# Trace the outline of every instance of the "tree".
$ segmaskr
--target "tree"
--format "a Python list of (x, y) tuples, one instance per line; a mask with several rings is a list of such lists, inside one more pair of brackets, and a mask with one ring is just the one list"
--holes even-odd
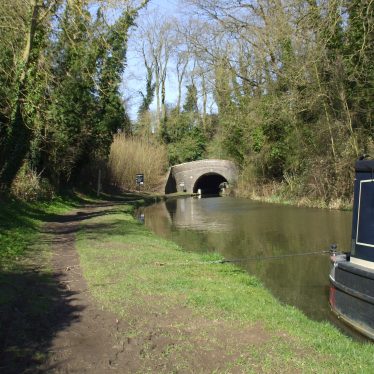
[(352, 127), (356, 129), (362, 127), (364, 130), (363, 140), (365, 149), (367, 146), (365, 139), (372, 138), (373, 108), (372, 104), (374, 95), (374, 68), (372, 63), (374, 56), (374, 4), (370, 1), (355, 1), (345, 2), (348, 16), (348, 25), (346, 35), (346, 43), (344, 49), (344, 63), (347, 73), (347, 99), (347, 106), (351, 115)]
[[(37, 65), (41, 56), (43, 46), (43, 42), (49, 26), (50, 16), (58, 8), (58, 2), (54, 0), (47, 1), (37, 0), (31, 0), (25, 4), (26, 10), (24, 28), (24, 32), (21, 37), (23, 44), (22, 50), (17, 50), (15, 57), (15, 64), (13, 76), (12, 92), (10, 94), (10, 103), (11, 113), (8, 119), (8, 123), (2, 124), (3, 128), (0, 132), (4, 137), (0, 159), (0, 189), (8, 189), (19, 169), (29, 149), (32, 132), (32, 124), (27, 112), (29, 107), (33, 106), (33, 101), (29, 94), (30, 87), (29, 83), (34, 79)], [(20, 9), (18, 1), (16, 5)], [(10, 9), (6, 6), (5, 10)], [(6, 25), (6, 28), (12, 26)]]
[(156, 85), (153, 81), (153, 73), (154, 65), (153, 61), (150, 63), (148, 63), (144, 48), (144, 45), (142, 51), (144, 63), (146, 70), (146, 91), (144, 95), (141, 91), (140, 93), (142, 97), (142, 102), (139, 108), (138, 113), (140, 115), (150, 110), (150, 106), (154, 98)]
[(172, 23), (167, 20), (154, 10), (152, 12), (152, 20), (148, 14), (147, 17), (140, 28), (140, 38), (143, 39), (143, 56), (147, 56), (146, 59), (152, 61), (153, 72), (155, 81), (156, 108), (157, 116), (157, 125), (160, 133), (165, 133), (166, 113), (166, 83), (168, 68), (174, 45), (174, 38), (172, 30)]
[[(97, 1), (98, 11), (95, 16), (89, 0), (30, 0), (25, 4), (17, 0), (11, 5), (5, 3), (0, 13), (4, 20), (14, 17), (20, 27), (21, 32), (16, 32), (11, 24), (5, 23), (7, 38), (0, 38), (5, 47), (0, 55), (0, 69), (11, 72), (4, 80), (9, 88), (0, 90), (5, 103), (0, 112), (1, 127), (0, 182), (2, 189), (8, 189), (23, 162), (27, 161), (30, 167), (37, 169), (40, 175), (46, 176), (56, 185), (67, 182), (73, 174), (77, 174), (89, 162), (99, 157), (106, 158), (113, 135), (119, 129), (129, 131), (130, 125), (120, 91), (120, 86), (126, 62), (127, 40), (129, 31), (139, 11), (149, 1)], [(117, 16), (108, 22), (104, 13), (108, 7), (115, 7)], [(22, 47), (12, 48), (19, 43)], [(14, 69), (7, 69), (12, 66), (14, 60)]]

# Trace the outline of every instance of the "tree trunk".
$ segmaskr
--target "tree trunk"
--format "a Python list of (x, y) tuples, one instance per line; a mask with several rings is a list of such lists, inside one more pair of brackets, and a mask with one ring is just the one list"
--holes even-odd
[(185, 63), (181, 64), (182, 65), (182, 69), (180, 71), (180, 65), (177, 65), (177, 70), (178, 88), (177, 107), (178, 114), (180, 113), (181, 109), (181, 104), (182, 90), (182, 86), (184, 77), (188, 63), (188, 59)]
[(162, 110), (161, 116), (161, 120), (164, 127), (166, 120), (166, 86), (165, 88), (166, 80), (166, 71), (165, 69), (165, 73), (162, 78), (161, 83), (161, 112)]
[(160, 106), (161, 108), (160, 101), (160, 71), (157, 60), (155, 63), (155, 82), (156, 100), (157, 120), (157, 125), (158, 131), (160, 131), (161, 119), (161, 115)]
[(203, 129), (206, 134), (207, 128), (207, 93), (206, 82), (204, 72), (202, 75), (202, 88), (203, 106), (202, 121), (203, 125)]

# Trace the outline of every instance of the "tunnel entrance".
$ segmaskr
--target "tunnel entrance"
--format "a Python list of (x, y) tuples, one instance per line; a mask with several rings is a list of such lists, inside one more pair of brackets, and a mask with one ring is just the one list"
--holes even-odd
[(226, 183), (227, 185), (227, 180), (222, 176), (218, 174), (214, 173), (207, 173), (198, 178), (193, 188), (193, 193), (198, 193), (199, 188), (200, 189), (202, 194), (207, 195), (217, 195), (219, 194), (221, 189), (222, 183)]

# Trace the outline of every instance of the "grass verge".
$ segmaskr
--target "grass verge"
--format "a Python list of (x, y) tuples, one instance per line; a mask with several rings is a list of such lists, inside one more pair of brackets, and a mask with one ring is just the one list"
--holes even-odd
[(298, 197), (286, 196), (286, 197), (282, 194), (261, 195), (254, 193), (246, 193), (242, 194), (237, 192), (236, 196), (240, 197), (249, 198), (249, 199), (263, 202), (279, 204), (287, 205), (291, 205), (299, 207), (303, 207), (324, 209), (348, 211), (352, 210), (352, 206), (353, 202), (341, 199), (335, 199), (328, 202), (321, 199), (311, 199), (306, 196), (302, 197)]
[(53, 201), (49, 203), (29, 203), (10, 198), (0, 197), (0, 269), (8, 269), (15, 266), (32, 247), (30, 244), (35, 242), (40, 234), (41, 225), (50, 217), (54, 214), (61, 214), (72, 208), (77, 206), (81, 203), (81, 199), (76, 196), (72, 195), (64, 198), (57, 198)]
[[(227, 356), (222, 371), (259, 372), (368, 373), (374, 372), (374, 345), (356, 342), (345, 336), (327, 322), (321, 323), (310, 320), (295, 308), (281, 304), (253, 277), (243, 272), (233, 265), (211, 263), (220, 256), (185, 252), (174, 243), (160, 238), (149, 231), (132, 217), (132, 206), (124, 205), (115, 209), (112, 213), (90, 219), (83, 223), (77, 243), (84, 274), (94, 297), (104, 306), (131, 323), (133, 329), (126, 334), (128, 339), (146, 334), (144, 320), (154, 315), (159, 316), (152, 321), (158, 326), (165, 322), (161, 316), (167, 316), (168, 333), (181, 351), (189, 352), (189, 357), (179, 355), (175, 360), (181, 363), (183, 368), (191, 368), (193, 358), (201, 351), (198, 341), (204, 339), (205, 349), (221, 352), (224, 347)], [(162, 357), (145, 346), (142, 351), (148, 360), (161, 361)], [(255, 326), (262, 326), (256, 336), (249, 334)], [(243, 330), (249, 333), (239, 339)], [(223, 345), (222, 340), (235, 343)], [(144, 366), (141, 370), (148, 371), (149, 367)]]

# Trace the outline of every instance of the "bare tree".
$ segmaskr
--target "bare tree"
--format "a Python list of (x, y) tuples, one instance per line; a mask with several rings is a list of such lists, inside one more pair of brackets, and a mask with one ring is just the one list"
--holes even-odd
[(152, 10), (152, 14), (148, 14), (144, 17), (143, 21), (139, 27), (139, 35), (142, 39), (144, 44), (144, 50), (145, 56), (152, 60), (154, 72), (156, 97), (157, 115), (157, 124), (159, 128), (165, 120), (166, 114), (166, 82), (169, 63), (173, 52), (174, 40), (172, 24), (161, 15)]

